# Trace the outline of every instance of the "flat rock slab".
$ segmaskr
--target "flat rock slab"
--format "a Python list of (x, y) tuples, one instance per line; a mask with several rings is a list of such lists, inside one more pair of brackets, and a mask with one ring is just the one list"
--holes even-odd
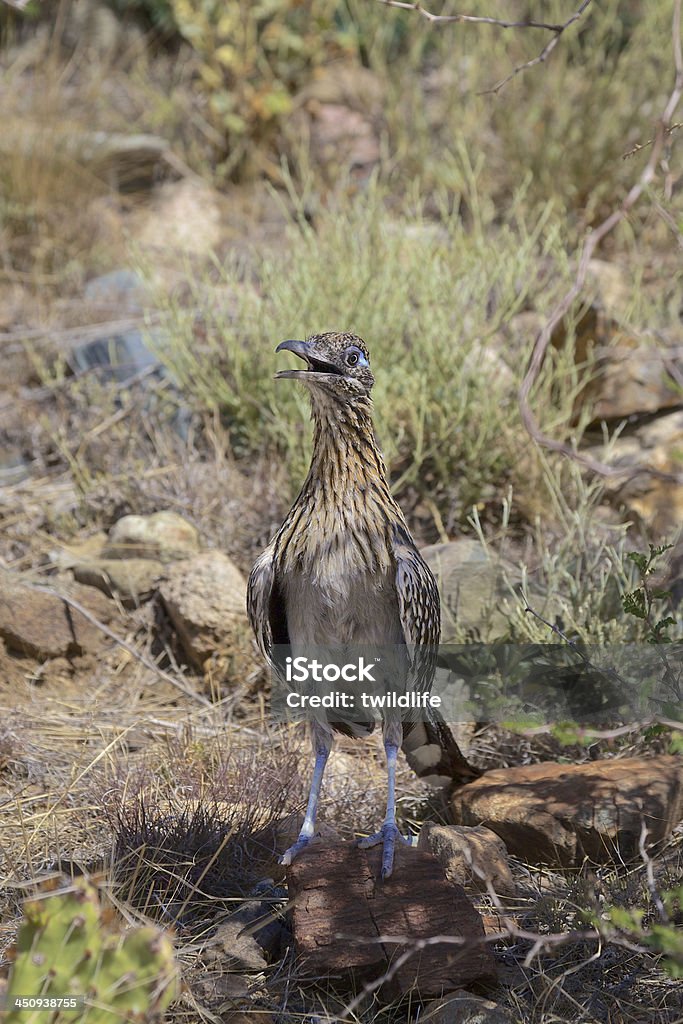
[[(429, 854), (407, 846), (397, 847), (393, 875), (384, 882), (380, 880), (381, 847), (363, 851), (351, 843), (317, 840), (295, 860), (288, 870), (294, 943), (305, 971), (336, 977), (355, 974), (368, 981), (388, 975), (381, 992), (390, 1000), (413, 990), (422, 998), (439, 995), (478, 980), (495, 978), (496, 968), (490, 949), (484, 943), (483, 921), (460, 886), (449, 883), (439, 862)], [(444, 936), (453, 937), (457, 942), (431, 941)], [(413, 949), (414, 953), (398, 964), (400, 957)]]
[[(41, 659), (78, 656), (97, 649), (109, 640), (97, 627), (55, 593), (39, 591), (12, 580), (9, 574), (0, 576), (0, 637), (11, 651)], [(115, 611), (115, 606), (101, 595), (86, 588), (72, 586), (68, 591), (100, 621), (107, 623)]]
[(571, 765), (545, 763), (488, 772), (481, 778), (463, 787), (452, 796), (451, 805), (455, 820), (466, 825), (483, 824), (503, 839), (509, 852), (531, 863), (541, 862), (570, 866), (580, 864), (586, 857), (597, 863), (613, 860), (616, 852), (624, 859), (637, 858), (643, 822), (648, 830), (648, 845), (666, 837), (683, 818), (683, 758), (676, 756), (660, 756), (652, 758), (626, 758)]

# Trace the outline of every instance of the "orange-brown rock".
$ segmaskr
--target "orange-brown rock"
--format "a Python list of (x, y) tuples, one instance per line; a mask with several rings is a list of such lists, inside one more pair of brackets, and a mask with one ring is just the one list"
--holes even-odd
[(509, 852), (531, 862), (557, 863), (568, 866), (581, 863), (585, 856), (598, 863), (614, 858), (616, 851), (625, 859), (637, 856), (643, 823), (648, 831), (648, 843), (657, 842), (666, 836), (683, 818), (683, 758), (676, 756), (660, 756), (652, 758), (626, 758), (571, 765), (545, 763), (488, 772), (480, 779), (463, 787), (453, 795), (451, 805), (455, 820), (463, 824), (484, 824), (503, 839)]
[[(449, 882), (439, 862), (432, 855), (404, 845), (397, 847), (393, 875), (383, 882), (379, 879), (381, 848), (362, 850), (349, 843), (321, 840), (312, 844), (288, 869), (294, 941), (304, 969), (313, 973), (338, 976), (352, 973), (365, 980), (378, 980), (387, 975), (381, 991), (390, 1000), (413, 989), (422, 998), (438, 995), (479, 979), (494, 977), (495, 965), (490, 949), (485, 945), (482, 920), (461, 887)], [(446, 935), (455, 941), (437, 941)], [(397, 962), (408, 952), (405, 962)]]
[[(57, 594), (34, 589), (13, 579), (8, 573), (0, 576), (0, 637), (4, 640), (8, 650), (40, 659), (78, 656), (109, 642), (102, 632), (79, 612), (70, 606)], [(68, 591), (100, 621), (109, 622), (116, 607), (95, 591), (71, 585)]]

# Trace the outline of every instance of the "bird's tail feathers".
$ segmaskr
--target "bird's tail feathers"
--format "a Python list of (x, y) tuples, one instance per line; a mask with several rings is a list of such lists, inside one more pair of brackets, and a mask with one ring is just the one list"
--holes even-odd
[(420, 778), (437, 789), (449, 791), (479, 778), (482, 774), (481, 770), (469, 762), (462, 752), (449, 726), (440, 717), (430, 721), (419, 721), (412, 723), (410, 730), (405, 730), (402, 747), (410, 766)]

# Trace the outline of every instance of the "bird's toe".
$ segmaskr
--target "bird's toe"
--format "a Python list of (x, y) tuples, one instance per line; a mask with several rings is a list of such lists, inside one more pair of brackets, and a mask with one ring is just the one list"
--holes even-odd
[(382, 880), (390, 877), (393, 871), (394, 852), (397, 841), (411, 846), (411, 838), (403, 836), (395, 823), (386, 821), (378, 832), (358, 840), (357, 844), (359, 848), (367, 849), (382, 843), (383, 847), (381, 873)]
[(298, 855), (298, 854), (308, 846), (314, 836), (299, 836), (296, 842), (285, 851), (278, 859), (280, 865), (289, 866)]

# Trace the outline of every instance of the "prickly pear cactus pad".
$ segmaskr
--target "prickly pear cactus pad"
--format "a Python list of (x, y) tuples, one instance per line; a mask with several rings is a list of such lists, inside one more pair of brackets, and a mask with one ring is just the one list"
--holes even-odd
[[(84, 879), (76, 879), (68, 888), (44, 892), (24, 904), (24, 919), (19, 929), (7, 991), (6, 1024), (120, 1024), (127, 1021), (144, 1022), (156, 1019), (169, 1005), (178, 993), (178, 971), (170, 935), (150, 925), (129, 929), (112, 909), (103, 907), (94, 884)], [(76, 996), (77, 1008), (59, 1008), (58, 1000)], [(29, 1004), (13, 1009), (13, 997), (25, 997)]]

